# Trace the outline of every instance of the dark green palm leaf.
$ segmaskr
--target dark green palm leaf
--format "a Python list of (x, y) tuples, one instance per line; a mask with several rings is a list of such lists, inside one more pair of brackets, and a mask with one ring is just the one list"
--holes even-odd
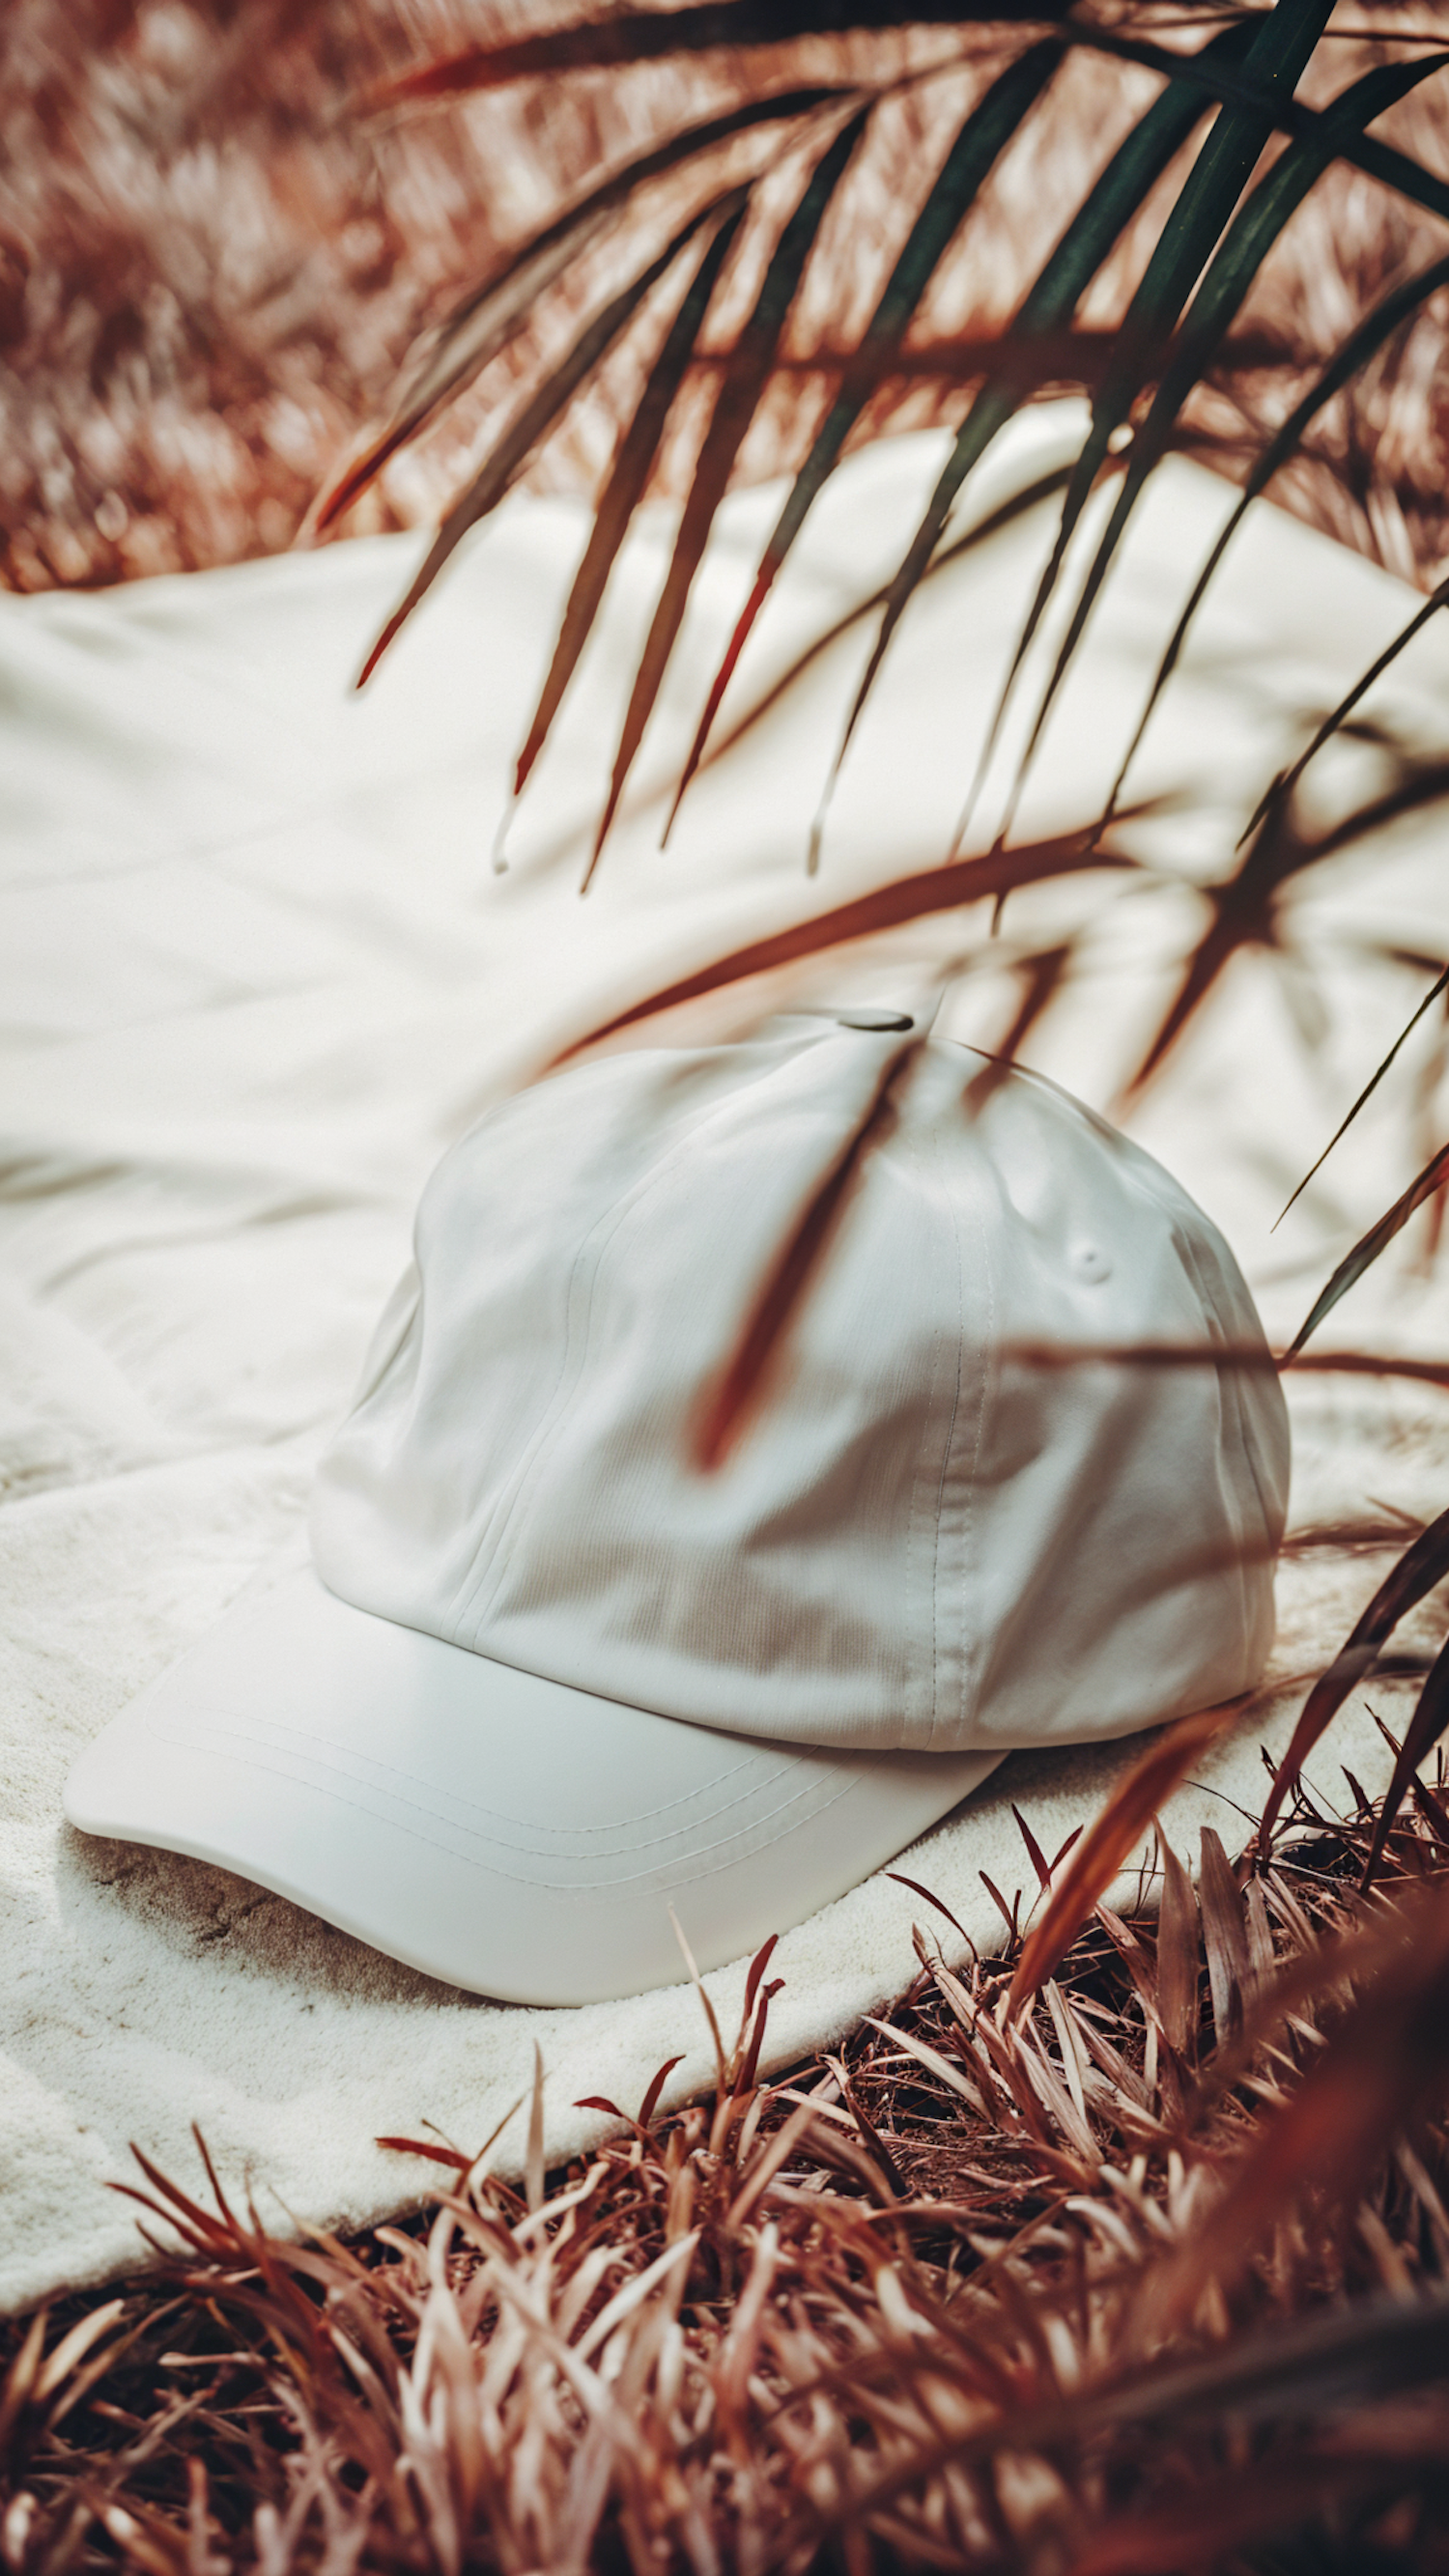
[(1378, 1816), (1360, 1884), (1367, 1890), (1375, 1877), (1394, 1822), (1415, 1774), (1449, 1727), (1449, 1643), (1445, 1644), (1428, 1674), (1400, 1748), (1389, 1787)]
[(1393, 1064), (1407, 1040), (1435, 1001), (1449, 986), (1449, 966), (1437, 977), (1386, 1054), (1313, 1164), (1295, 1188), (1275, 1224), (1281, 1223), (1355, 1120)]
[(1291, 802), (1274, 807), (1263, 819), (1234, 874), (1222, 883), (1202, 888), (1213, 916), (1187, 961), (1181, 985), (1127, 1090), (1130, 1097), (1154, 1075), (1238, 953), (1255, 946), (1271, 950), (1279, 946), (1279, 910), (1284, 891), (1297, 876), (1377, 833), (1404, 816), (1442, 802), (1449, 793), (1449, 759), (1402, 760), (1397, 776), (1386, 789), (1324, 830), (1305, 831)]
[(1449, 1181), (1449, 1145), (1444, 1146), (1429, 1162), (1407, 1189), (1361, 1239), (1334, 1272), (1289, 1347), (1286, 1357), (1291, 1361), (1343, 1297), (1372, 1266), (1421, 1205)]
[[(1012, 352), (1033, 341), (1045, 339), (1070, 321), (1083, 293), (1204, 112), (1205, 102), (1195, 83), (1175, 79), (1149, 109), (1108, 162), (1025, 297), (1005, 336), (1005, 361), (982, 388), (958, 434), (915, 536), (888, 590), (880, 629), (844, 728), (833, 768), (838, 771), (900, 618), (923, 577), (960, 489), (992, 442), (1019, 409), (1029, 388), (1012, 366)], [(1239, 56), (1246, 48), (1250, 31), (1239, 23), (1222, 32), (1207, 49), (1209, 55)]]
[(1233, 220), (1203, 278), (1147, 416), (1133, 438), (1129, 469), (1076, 604), (1023, 755), (1022, 772), (1028, 767), (1130, 517), (1153, 471), (1167, 451), (1183, 404), (1207, 370), (1255, 280), (1262, 263), (1297, 208), (1337, 155), (1340, 143), (1361, 129), (1449, 61), (1443, 53), (1408, 63), (1378, 66), (1353, 83), (1321, 120), (1311, 140), (1291, 142)]
[(568, 600), (552, 662), (515, 769), (514, 795), (520, 794), (543, 744), (589, 634), (625, 533), (650, 476), (672, 404), (689, 366), (719, 276), (746, 211), (742, 203), (723, 218), (706, 249), (648, 377), (645, 389), (596, 507), (590, 537)]
[(1449, 602), (1449, 577), (1440, 583), (1390, 644), (1379, 654), (1317, 730), (1306, 749), (1286, 772), (1280, 774), (1263, 796), (1245, 828), (1244, 839), (1293, 791), (1312, 759), (1344, 725), (1370, 689), (1445, 604)]
[(590, 69), (619, 69), (681, 53), (795, 42), (801, 39), (916, 26), (976, 24), (1051, 23), (1066, 14), (1066, 0), (956, 0), (820, 0), (715, 0), (715, 5), (631, 12), (562, 25), (538, 35), (475, 48), (402, 74), (374, 91), (371, 103), (384, 107), (459, 94), (535, 76)]
[[(1299, 140), (1311, 140), (1324, 114), (1293, 97), (1276, 96), (1253, 78), (1247, 68), (1237, 69), (1203, 51), (1193, 58), (1186, 75), (1223, 102), (1250, 112), (1267, 108), (1270, 127)], [(1344, 141), (1339, 154), (1344, 161), (1444, 220), (1449, 220), (1449, 182), (1382, 140), (1362, 134)], [(1148, 40), (1098, 26), (1082, 25), (1072, 28), (1071, 41), (1119, 59), (1171, 74), (1182, 69), (1182, 57)], [(1421, 44), (1430, 42), (1426, 32), (1398, 31), (1400, 40)], [(1395, 31), (1383, 29), (1384, 40)]]
[(1115, 779), (1104, 813), (1104, 825), (1113, 818), (1129, 771), (1159, 699), (1178, 662), (1189, 631), (1208, 588), (1253, 499), (1260, 495), (1295, 452), (1317, 413), (1362, 370), (1393, 333), (1449, 281), (1449, 257), (1433, 263), (1385, 297), (1343, 343), (1329, 364), (1282, 424), (1253, 465), (1239, 499), (1200, 572), (1156, 672), (1144, 709)]
[(795, 119), (854, 92), (846, 87), (818, 84), (761, 99), (687, 127), (613, 173), (540, 233), (527, 240), (459, 303), (430, 336), (425, 357), (406, 382), (386, 426), (328, 491), (317, 514), (319, 532), (332, 524), (400, 447), (416, 436), (438, 409), (477, 375), (524, 327), (543, 296), (590, 242), (629, 207), (648, 182), (756, 126)]
[(846, 440), (897, 350), (941, 259), (999, 155), (1012, 140), (1061, 61), (1061, 46), (1050, 40), (1020, 55), (965, 119), (904, 244), (825, 421), (795, 479), (757, 571), (755, 582), (710, 690), (676, 794), (665, 838), (702, 756), (713, 721), (748, 634), (815, 498), (838, 462)]
[(717, 207), (708, 207), (691, 216), (661, 252), (595, 315), (525, 406), (504, 437), (495, 444), (479, 474), (446, 518), (415, 580), (372, 647), (356, 684), (363, 686), (408, 616), (425, 594), (467, 531), (498, 505), (549, 428), (595, 366), (636, 315), (646, 296)]
[(868, 104), (851, 117), (818, 162), (771, 256), (753, 311), (742, 328), (718, 394), (683, 511), (665, 583), (635, 677), (609, 789), (584, 884), (590, 882), (657, 697), (702, 556), (741, 445), (773, 369), (780, 336), (827, 209), (865, 131), (872, 107)]
[(1259, 1853), (1265, 1853), (1282, 1803), (1294, 1790), (1302, 1765), (1349, 1694), (1367, 1676), (1396, 1625), (1449, 1573), (1449, 1514), (1447, 1510), (1428, 1526), (1396, 1562), (1329, 1667), (1312, 1688), (1265, 1807), (1257, 1838)]
[[(1055, 590), (1069, 546), (1112, 441), (1158, 363), (1196, 283), (1207, 266), (1274, 126), (1273, 112), (1266, 104), (1222, 109), (1212, 125), (1154, 249), (1123, 320), (1115, 360), (1093, 404), (1091, 426), (1068, 487), (1057, 537), (1017, 644), (984, 743), (967, 811), (980, 791), (1020, 671)], [(1334, 0), (1280, 0), (1270, 14), (1259, 20), (1243, 67), (1257, 97), (1290, 97), (1330, 14)]]

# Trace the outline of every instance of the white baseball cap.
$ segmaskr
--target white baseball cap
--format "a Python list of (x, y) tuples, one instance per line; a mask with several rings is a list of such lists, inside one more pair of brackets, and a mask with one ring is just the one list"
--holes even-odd
[[(315, 1480), (309, 1565), (249, 1590), (211, 1633), (107, 1727), (71, 1770), (65, 1811), (77, 1827), (218, 1862), (434, 1976), (501, 1999), (550, 2004), (609, 1999), (679, 1978), (672, 1905), (703, 1967), (724, 1963), (839, 1896), (955, 1807), (1011, 1749), (1118, 1736), (1249, 1687), (1266, 1659), (1288, 1474), (1287, 1416), (1247, 1288), (1217, 1231), (1159, 1165), (1048, 1081), (923, 1034), (901, 1013), (788, 1018), (742, 1044), (623, 1053), (563, 1071), (497, 1107), (447, 1153), (421, 1198), (413, 1263), (382, 1318), (355, 1400)], [(1141, 1365), (1132, 1352), (1205, 1351), (1199, 1365)]]

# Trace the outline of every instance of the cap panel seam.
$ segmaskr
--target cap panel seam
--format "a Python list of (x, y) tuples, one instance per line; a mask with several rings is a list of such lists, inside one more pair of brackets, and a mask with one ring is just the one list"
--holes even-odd
[[(595, 1282), (608, 1246), (638, 1199), (645, 1196), (661, 1175), (645, 1173), (626, 1195), (601, 1212), (577, 1252), (570, 1269), (566, 1301), (564, 1345), (553, 1384), (525, 1450), (510, 1480), (511, 1489), (499, 1496), (480, 1527), (468, 1567), (455, 1586), (449, 1613), (455, 1631), (467, 1629), (475, 1640), (488, 1615), (489, 1602), (483, 1598), (491, 1571), (495, 1595), (505, 1572), (520, 1514), (525, 1510), (528, 1494), (541, 1472), (567, 1400), (586, 1361)], [(576, 1302), (582, 1297), (582, 1314), (576, 1314)]]
[[(543, 1472), (564, 1413), (567, 1396), (575, 1388), (587, 1362), (598, 1276), (612, 1241), (627, 1220), (697, 1146), (700, 1133), (726, 1115), (744, 1094), (734, 1089), (688, 1124), (675, 1145), (598, 1218), (571, 1265), (566, 1342), (555, 1384), (514, 1481), (511, 1498), (496, 1505), (478, 1539), (469, 1573), (454, 1590), (454, 1628), (468, 1627), (474, 1651), (520, 1543), (532, 1494)], [(580, 1268), (591, 1251), (593, 1256), (584, 1295), (583, 1315), (575, 1325), (574, 1303)], [(745, 1088), (751, 1092), (780, 1068), (768, 1066)], [(581, 1337), (577, 1358), (570, 1363), (575, 1337)]]
[[(957, 1390), (942, 1465), (938, 1496), (935, 1595), (939, 1618), (944, 1549), (942, 1535), (948, 1492), (955, 1495), (958, 1517), (954, 1570), (946, 1560), (958, 1674), (958, 1706), (951, 1725), (954, 1734), (965, 1728), (972, 1703), (975, 1659), (969, 1628), (968, 1586), (971, 1571), (978, 1473), (984, 1438), (988, 1403), (995, 1377), (997, 1295), (985, 1227), (977, 1226), (973, 1239), (980, 1264), (970, 1264), (964, 1235), (973, 1194), (952, 1189), (948, 1167), (945, 1191), (957, 1268), (959, 1323), (957, 1342)], [(979, 1341), (980, 1379), (968, 1459), (959, 1461), (957, 1433), (961, 1418), (967, 1338), (966, 1295), (967, 1273), (977, 1266), (984, 1313)], [(980, 1159), (973, 1123), (957, 1147), (964, 1146), (973, 1174), (979, 1169)], [(939, 1152), (944, 1144), (939, 1127), (932, 1132)]]
[[(964, 1303), (960, 1253), (949, 1189), (939, 1189), (929, 1194), (944, 1204), (944, 1226), (955, 1271), (954, 1369), (951, 1379), (951, 1401), (943, 1437), (935, 1454), (934, 1496), (930, 1517), (930, 1705), (927, 1749), (934, 1745), (939, 1723), (940, 1665), (940, 1603), (941, 1512), (952, 1441), (961, 1398), (964, 1327)], [(923, 1425), (918, 1472), (912, 1498), (912, 1544), (908, 1552), (908, 1568), (914, 1564), (917, 1495), (926, 1474), (934, 1402)], [(944, 1337), (939, 1320), (934, 1328), (930, 1387), (933, 1398)], [(916, 1138), (907, 1136), (911, 1159), (926, 1195), (928, 1185)], [(929, 1134), (934, 1146), (937, 1131), (933, 1121)], [(907, 1635), (914, 1636), (913, 1620)]]
[[(699, 1147), (701, 1137), (783, 1069), (778, 1064), (764, 1066), (748, 1085), (733, 1087), (689, 1125), (666, 1155), (638, 1180), (612, 1211), (614, 1222), (594, 1255), (581, 1325), (582, 1343), (571, 1373), (568, 1348), (544, 1418), (536, 1431), (527, 1462), (519, 1473), (504, 1521), (491, 1545), (485, 1531), (474, 1555), (474, 1577), (466, 1592), (455, 1592), (455, 1627), (468, 1624), (474, 1651), (509, 1571), (525, 1533), (531, 1501), (559, 1431), (566, 1393), (576, 1385), (587, 1362), (595, 1299), (603, 1263), (615, 1235), (626, 1221)], [(571, 1309), (577, 1269), (576, 1261), (570, 1289)], [(489, 1549), (487, 1564), (478, 1561), (485, 1547)], [(597, 1224), (588, 1241), (591, 1245), (599, 1230)]]

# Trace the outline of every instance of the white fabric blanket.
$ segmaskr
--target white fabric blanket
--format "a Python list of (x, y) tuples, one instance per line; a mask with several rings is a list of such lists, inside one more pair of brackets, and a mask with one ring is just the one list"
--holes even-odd
[[(943, 858), (1007, 648), (1052, 527), (1040, 510), (934, 580), (908, 618), (835, 800), (819, 878), (802, 871), (808, 827), (868, 629), (851, 624), (701, 781), (666, 855), (655, 844), (701, 686), (776, 502), (760, 492), (731, 502), (626, 813), (586, 902), (576, 882), (669, 523), (656, 516), (631, 543), (598, 641), (512, 834), (506, 875), (489, 863), (505, 782), (586, 524), (578, 507), (519, 498), (482, 533), (359, 701), (350, 675), (418, 553), (396, 538), (93, 596), (0, 599), (4, 1078), (0, 1106), (0, 1515), (4, 1736), (0, 2299), (13, 2306), (135, 2259), (128, 2140), (195, 2183), (190, 2122), (274, 2222), (364, 2221), (426, 2190), (430, 2169), (373, 2143), (429, 2124), (472, 2151), (544, 2064), (551, 2156), (599, 2132), (581, 2093), (634, 2105), (661, 2060), (683, 2050), (675, 2096), (707, 2076), (704, 2021), (686, 1986), (578, 2013), (508, 2009), (436, 1987), (220, 1871), (69, 1832), (60, 1787), (73, 1752), (297, 1533), (309, 1475), (406, 1248), (413, 1199), (440, 1149), (490, 1101), (612, 1010), (728, 949)], [(963, 964), (943, 1027), (993, 1045), (1025, 989), (1014, 959), (1087, 926), (1086, 948), (1025, 1058), (1108, 1105), (1164, 1006), (1207, 909), (1190, 884), (1224, 874), (1251, 797), (1412, 603), (1399, 585), (1260, 503), (1235, 548), (1133, 786), (1178, 798), (1122, 840), (1162, 875), (1093, 877), (1014, 898), (994, 944), (982, 905), (837, 951), (661, 1022), (659, 1034), (731, 1029), (790, 996), (909, 1003), (949, 956)], [(1271, 1219), (1426, 984), (1420, 958), (1449, 954), (1443, 810), (1431, 806), (1290, 885), (1279, 924), (1290, 955), (1241, 957), (1131, 1124), (1223, 1223), (1281, 1336), (1347, 1245), (1434, 1147), (1435, 1023), (1278, 1235)], [(1177, 604), (1232, 496), (1206, 474), (1176, 463), (1161, 476), (1102, 609), (1016, 828), (1022, 838), (1089, 818)], [(1419, 1389), (1304, 1377), (1297, 1393), (1297, 1522), (1438, 1510), (1449, 1497), (1449, 1408)], [(930, 437), (874, 449), (847, 469), (815, 515), (730, 704), (742, 712), (887, 571), (936, 470)], [(918, 1898), (882, 1875), (781, 1942), (771, 2063), (826, 2042), (909, 1981)], [(1001, 1928), (979, 1872), (1010, 1891), (1031, 1879), (1010, 1803), (1026, 1796), (1049, 1851), (1100, 1801), (1124, 1756), (1017, 1759), (900, 1865), (940, 1894), (984, 1947)], [(1334, 1645), (1383, 1563), (1319, 1548), (1286, 1566), (1278, 1670), (1295, 1675)], [(1347, 1303), (1324, 1340), (1442, 1347), (1420, 1218), (1394, 1262)], [(1264, 1790), (1260, 1741), (1282, 1747), (1298, 1701), (1289, 1688), (1171, 1810), (1180, 1849), (1210, 1820), (1230, 1842)], [(1449, 636), (1435, 624), (1370, 704), (1412, 750), (1443, 747)], [(1033, 415), (982, 477), (975, 515), (1067, 453), (1077, 413)], [(1312, 1766), (1325, 1800), (1387, 1773), (1380, 1737), (1360, 1704)], [(1363, 743), (1323, 761), (1312, 810), (1328, 818), (1387, 777), (1383, 749)], [(709, 1980), (725, 2025), (738, 2013), (739, 1971)], [(497, 2155), (521, 2162), (524, 2121), (515, 2115)]]

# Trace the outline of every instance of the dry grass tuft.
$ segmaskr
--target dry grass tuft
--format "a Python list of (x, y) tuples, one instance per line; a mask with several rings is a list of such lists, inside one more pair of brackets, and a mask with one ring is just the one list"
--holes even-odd
[(1165, 1852), (1159, 1910), (1097, 1911), (1046, 1987), (1012, 2018), (1016, 1926), (999, 1961), (968, 1957), (929, 1901), (911, 1990), (844, 2050), (773, 2086), (754, 2078), (771, 1992), (762, 1952), (750, 2008), (713, 2100), (661, 2118), (649, 2099), (596, 2156), (546, 2181), (535, 2157), (522, 2192), (459, 2156), (430, 2215), (347, 2243), (279, 2243), (210, 2181), (211, 2208), (147, 2167), (144, 2210), (175, 2250), (111, 2300), (76, 2300), (12, 2332), (0, 2427), (5, 2466), (0, 2551), (22, 2576), (122, 2563), (176, 2576), (244, 2570), (525, 2570), (1007, 2569), (1057, 2576), (1196, 2569), (1437, 2570), (1449, 2559), (1449, 1831), (1441, 1774), (1394, 1823), (1374, 1894), (1358, 1890), (1375, 1818), (1329, 1819), (1303, 1801), (1271, 1864), (1251, 1878), (1204, 1834), (1198, 1888)]

